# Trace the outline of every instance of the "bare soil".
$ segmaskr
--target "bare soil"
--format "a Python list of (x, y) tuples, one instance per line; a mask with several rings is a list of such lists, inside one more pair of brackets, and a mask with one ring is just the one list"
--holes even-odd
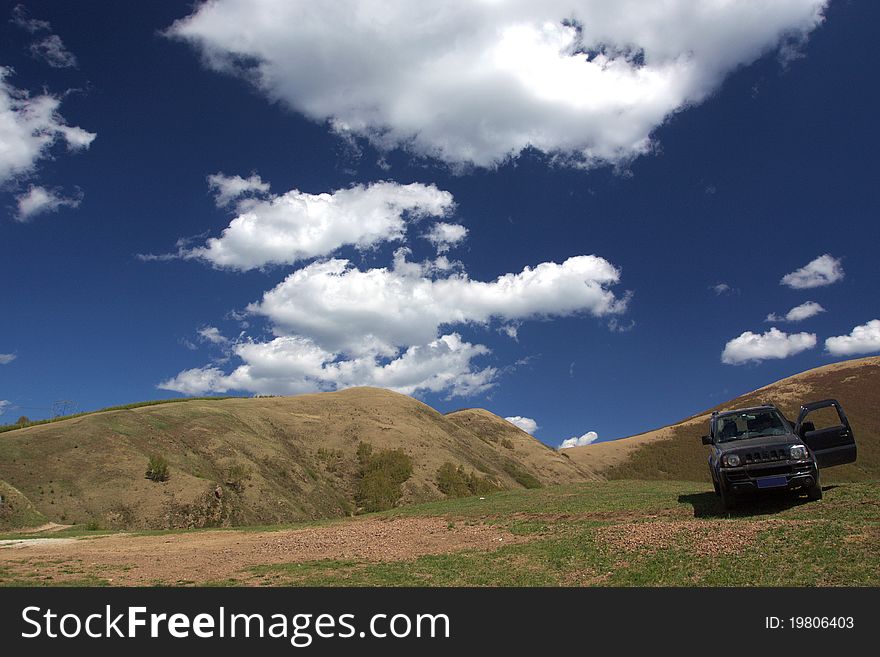
[(148, 536), (121, 534), (76, 540), (47, 538), (0, 542), (0, 569), (19, 576), (37, 572), (56, 581), (89, 574), (105, 578), (115, 585), (137, 585), (200, 583), (235, 578), (242, 583), (257, 583), (247, 570), (253, 566), (330, 559), (350, 559), (366, 561), (401, 561), (427, 555), (469, 550), (493, 550), (508, 544), (526, 541), (526, 537), (517, 536), (500, 527), (483, 524), (450, 523), (445, 518), (364, 519), (301, 529), (253, 532), (241, 531), (206, 531)]

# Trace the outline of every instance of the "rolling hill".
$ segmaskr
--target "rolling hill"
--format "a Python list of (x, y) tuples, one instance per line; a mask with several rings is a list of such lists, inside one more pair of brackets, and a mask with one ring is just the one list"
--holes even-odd
[[(408, 396), (373, 388), (354, 388), (343, 391), (286, 397), (195, 400), (94, 413), (52, 423), (0, 433), (0, 527), (17, 527), (48, 522), (118, 528), (152, 528), (251, 525), (340, 517), (357, 511), (355, 492), (359, 474), (358, 446), (367, 442), (375, 452), (401, 449), (411, 459), (412, 473), (402, 485), (401, 505), (445, 498), (437, 484), (439, 468), (449, 462), (464, 474), (503, 489), (570, 483), (599, 477), (499, 417), (477, 408), (444, 415)], [(170, 479), (158, 483), (144, 478), (148, 460), (155, 455), (168, 460)]]
[(708, 420), (712, 411), (774, 403), (792, 420), (796, 419), (801, 403), (834, 397), (842, 403), (854, 432), (858, 447), (858, 462), (833, 468), (823, 474), (823, 482), (860, 481), (880, 478), (880, 357), (870, 357), (836, 363), (813, 369), (776, 382), (672, 425), (627, 438), (564, 450), (573, 462), (607, 479), (652, 479), (710, 481), (706, 461), (708, 448), (701, 445), (700, 436), (706, 433)]

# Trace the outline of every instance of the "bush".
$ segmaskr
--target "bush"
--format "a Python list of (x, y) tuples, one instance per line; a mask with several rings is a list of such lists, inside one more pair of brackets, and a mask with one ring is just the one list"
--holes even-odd
[(159, 455), (155, 455), (150, 457), (145, 475), (147, 479), (149, 479), (155, 482), (163, 482), (169, 480), (169, 465), (167, 460), (163, 457)]
[(224, 479), (224, 483), (233, 490), (240, 492), (244, 487), (245, 482), (250, 479), (251, 473), (251, 469), (245, 464), (235, 463), (227, 467)]
[(402, 495), (402, 485), (412, 474), (412, 460), (402, 449), (388, 450), (381, 450), (374, 453), (371, 444), (361, 442), (358, 449), (359, 470), (355, 493), (356, 502), (366, 512), (382, 511), (392, 508), (397, 504)]
[(498, 490), (498, 486), (487, 477), (481, 477), (474, 472), (467, 474), (462, 464), (456, 467), (451, 462), (445, 462), (437, 471), (436, 482), (439, 489), (448, 497), (462, 497), (487, 493)]
[(514, 446), (513, 442), (509, 439), (505, 438), (501, 440), (501, 445), (505, 448), (512, 450), (514, 450)]
[(436, 482), (439, 489), (448, 497), (464, 497), (470, 495), (471, 491), (467, 484), (467, 476), (462, 466), (455, 467), (451, 462), (446, 462), (437, 470)]
[(527, 472), (517, 465), (509, 462), (504, 467), (505, 472), (509, 475), (519, 484), (528, 489), (542, 488), (541, 482), (531, 474)]

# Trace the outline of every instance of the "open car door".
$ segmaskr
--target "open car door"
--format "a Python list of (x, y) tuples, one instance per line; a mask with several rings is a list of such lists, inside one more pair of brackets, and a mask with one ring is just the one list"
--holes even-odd
[[(839, 402), (833, 398), (802, 405), (800, 411), (796, 425), (795, 431), (815, 454), (818, 466), (822, 468), (854, 462), (856, 460), (857, 452), (854, 436), (844, 411)], [(839, 424), (825, 422), (818, 429), (810, 418), (811, 414), (822, 409), (835, 409)]]

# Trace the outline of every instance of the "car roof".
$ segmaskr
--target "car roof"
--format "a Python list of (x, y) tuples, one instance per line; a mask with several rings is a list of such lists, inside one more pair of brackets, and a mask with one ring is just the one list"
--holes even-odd
[(749, 407), (743, 408), (726, 410), (717, 413), (717, 417), (721, 417), (733, 414), (735, 414), (767, 410), (771, 410), (779, 412), (779, 409), (774, 405), (763, 405), (759, 406)]

